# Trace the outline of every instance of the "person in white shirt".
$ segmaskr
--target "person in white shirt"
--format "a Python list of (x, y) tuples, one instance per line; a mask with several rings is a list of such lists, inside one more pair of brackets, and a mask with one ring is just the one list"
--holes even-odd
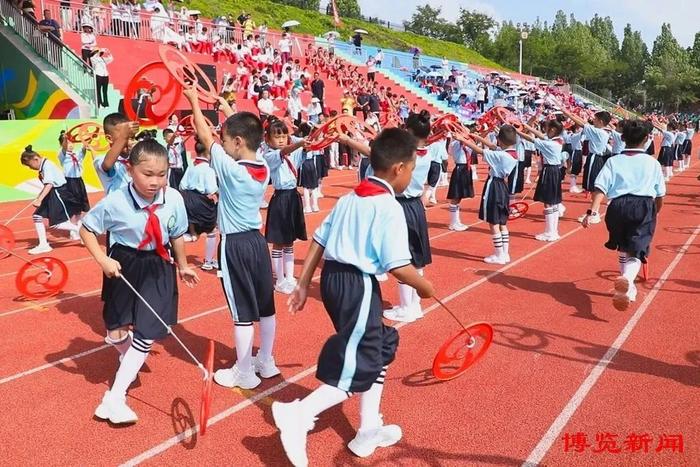
[(285, 64), (291, 59), (291, 50), (292, 44), (288, 34), (284, 33), (281, 39), (278, 43), (278, 47), (280, 51), (282, 63)]
[(108, 106), (109, 108), (108, 97), (109, 73), (107, 67), (113, 60), (113, 57), (108, 49), (100, 49), (92, 52), (92, 56), (89, 58), (94, 71), (96, 81), (98, 106), (107, 108)]
[(93, 26), (89, 23), (83, 22), (82, 27), (83, 32), (80, 34), (81, 40), (81, 57), (85, 63), (90, 64), (90, 58), (93, 51), (97, 49), (96, 37), (93, 31)]
[(376, 67), (381, 68), (384, 56), (383, 50), (379, 49), (378, 50), (374, 57), (376, 63)]
[(265, 90), (262, 93), (262, 95), (258, 101), (257, 106), (260, 113), (260, 117), (263, 122), (268, 118), (274, 114), (274, 111), (278, 110), (275, 106), (273, 101), (270, 97), (269, 91)]
[(287, 110), (291, 119), (292, 119), (296, 127), (301, 124), (303, 107), (300, 94), (298, 90), (295, 87), (291, 92), (289, 98), (287, 102)]
[(367, 61), (366, 63), (367, 69), (367, 80), (371, 82), (375, 82), (376, 65), (376, 61), (373, 56), (370, 56)]
[(185, 35), (185, 40), (192, 51), (197, 53), (201, 52), (201, 45), (198, 38), (197, 34), (195, 32), (195, 26), (189, 26), (188, 31)]

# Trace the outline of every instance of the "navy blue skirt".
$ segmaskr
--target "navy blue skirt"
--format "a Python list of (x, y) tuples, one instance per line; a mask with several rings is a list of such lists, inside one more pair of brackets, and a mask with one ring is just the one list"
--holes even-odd
[(90, 209), (90, 205), (86, 188), (84, 181), (81, 177), (73, 178), (66, 177), (66, 183), (67, 189), (71, 194), (75, 202), (79, 205), (82, 212), (88, 212)]
[(301, 197), (297, 189), (275, 190), (275, 191), (268, 205), (265, 229), (265, 237), (269, 243), (287, 245), (291, 245), (296, 240), (307, 240), (305, 221)]
[(555, 205), (561, 203), (562, 199), (561, 178), (561, 165), (552, 165), (546, 164), (543, 168), (538, 180), (533, 200), (541, 202), (547, 205)]
[(656, 226), (656, 206), (653, 198), (630, 195), (626, 195), (611, 200), (606, 212), (605, 221), (609, 236), (608, 241), (604, 244), (608, 249), (626, 252), (631, 256), (646, 262), (650, 252), (650, 246)]
[(432, 263), (432, 257), (430, 247), (425, 209), (423, 204), (421, 198), (417, 198), (397, 197), (396, 199), (403, 208), (408, 228), (409, 242), (409, 248), (411, 255), (413, 265), (417, 268), (422, 268)]
[(479, 211), (479, 219), (487, 222), (492, 225), (506, 225), (509, 217), (509, 207), (510, 201), (509, 196), (508, 187), (504, 179), (489, 176), (485, 184)]
[(309, 159), (305, 159), (302, 163), (298, 182), (298, 186), (309, 189), (314, 189), (318, 187), (319, 178), (318, 174), (315, 159), (315, 155), (314, 158)]
[(658, 162), (664, 167), (672, 167), (675, 157), (673, 148), (669, 146), (662, 146), (658, 158)]
[(437, 183), (438, 183), (441, 171), (441, 164), (432, 160), (431, 162), (429, 170), (427, 177), (427, 184), (432, 187), (436, 187)]
[(472, 198), (475, 196), (473, 180), (471, 170), (467, 164), (457, 164), (453, 170), (449, 183), (447, 198), (449, 200), (459, 200), (467, 198)]

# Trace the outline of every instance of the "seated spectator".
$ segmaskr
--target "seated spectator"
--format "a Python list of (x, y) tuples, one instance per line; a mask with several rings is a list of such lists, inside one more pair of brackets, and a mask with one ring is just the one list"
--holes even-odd
[(198, 36), (195, 31), (195, 26), (188, 26), (188, 30), (185, 36), (185, 40), (189, 47), (192, 52), (201, 53), (201, 45)]
[(212, 54), (213, 50), (213, 45), (207, 27), (202, 27), (201, 31), (197, 35), (197, 41), (199, 44), (199, 52), (205, 54)]
[(321, 116), (323, 115), (323, 110), (319, 98), (313, 97), (307, 109), (307, 113), (309, 122), (314, 125), (320, 123)]
[(259, 99), (257, 103), (257, 108), (258, 108), (261, 120), (265, 121), (268, 118), (273, 115), (275, 111), (280, 110), (275, 107), (274, 102), (270, 97), (269, 91), (265, 90), (261, 94)]

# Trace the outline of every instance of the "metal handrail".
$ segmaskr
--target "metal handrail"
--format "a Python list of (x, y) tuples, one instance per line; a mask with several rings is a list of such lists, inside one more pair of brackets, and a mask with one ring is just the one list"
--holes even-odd
[(0, 0), (0, 10), (4, 23), (8, 26), (40, 56), (63, 80), (67, 84), (89, 104), (93, 116), (97, 115), (96, 84), (93, 71), (68, 47), (58, 39), (40, 30), (36, 20), (28, 16), (18, 9), (8, 0)]

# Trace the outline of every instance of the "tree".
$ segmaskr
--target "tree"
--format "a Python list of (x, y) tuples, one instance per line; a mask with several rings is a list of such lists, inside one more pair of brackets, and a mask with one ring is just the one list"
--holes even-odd
[(614, 31), (614, 26), (610, 17), (603, 18), (596, 14), (591, 20), (589, 26), (592, 35), (608, 53), (610, 57), (616, 57), (618, 54), (620, 45), (617, 37)]
[(444, 26), (447, 21), (440, 17), (441, 13), (441, 8), (433, 8), (428, 4), (417, 7), (410, 20), (404, 22), (404, 26), (407, 31), (417, 34), (433, 38), (437, 38), (441, 37), (444, 31)]
[(693, 47), (689, 51), (691, 64), (695, 67), (700, 69), (700, 32), (695, 34)]
[(361, 10), (357, 0), (336, 0), (336, 5), (338, 10), (338, 14), (342, 17), (357, 18), (361, 18)]
[(461, 8), (459, 17), (455, 23), (461, 33), (462, 42), (468, 47), (478, 51), (485, 50), (488, 45), (490, 40), (489, 33), (496, 25), (495, 19), (486, 14)]

